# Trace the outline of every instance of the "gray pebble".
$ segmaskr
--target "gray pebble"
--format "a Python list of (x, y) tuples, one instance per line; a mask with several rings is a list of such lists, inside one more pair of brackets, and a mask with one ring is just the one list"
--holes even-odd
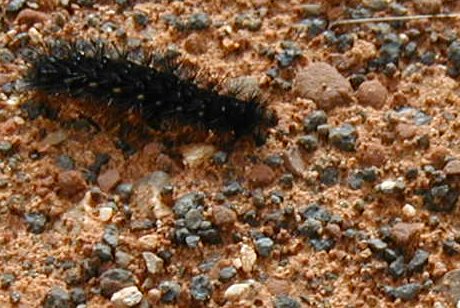
[(225, 267), (220, 270), (219, 273), (219, 280), (223, 282), (227, 282), (231, 280), (237, 273), (237, 271), (235, 267), (231, 266), (227, 267)]
[(13, 147), (12, 143), (11, 143), (7, 141), (0, 141), (0, 153), (3, 154), (8, 154), (12, 151)]
[(385, 293), (390, 296), (395, 298), (400, 299), (407, 301), (414, 299), (418, 294), (421, 291), (422, 287), (419, 283), (409, 283), (395, 288), (388, 286), (385, 287)]
[(103, 235), (103, 240), (112, 247), (115, 248), (117, 247), (118, 243), (118, 239), (119, 233), (118, 228), (114, 225), (112, 224), (105, 227)]
[(28, 226), (29, 231), (35, 234), (39, 234), (45, 231), (47, 220), (46, 216), (44, 214), (35, 212), (33, 213), (26, 213), (24, 217), (26, 222)]
[(71, 300), (69, 293), (65, 290), (59, 287), (55, 287), (57, 286), (51, 288), (51, 289), (47, 294), (44, 301), (43, 306), (45, 308), (70, 308), (73, 306)]
[(14, 275), (10, 273), (5, 273), (0, 276), (0, 286), (2, 289), (6, 289), (10, 287), (15, 281), (16, 279), (15, 275)]
[(98, 243), (94, 246), (93, 251), (93, 255), (100, 259), (103, 262), (108, 262), (113, 260), (113, 258), (112, 251), (110, 246), (103, 243)]
[(71, 157), (67, 155), (59, 155), (56, 160), (56, 165), (64, 170), (73, 170), (75, 167), (75, 162), (72, 157)]
[(202, 240), (202, 242), (214, 245), (219, 244), (223, 241), (222, 240), (219, 232), (217, 229), (211, 228), (212, 229), (204, 230), (199, 230), (198, 233)]
[(6, 12), (16, 12), (20, 10), (25, 4), (28, 1), (26, 0), (10, 0), (6, 6)]
[(387, 243), (386, 243), (380, 239), (371, 239), (367, 241), (368, 244), (372, 251), (373, 250), (375, 252), (381, 252), (387, 248), (388, 247)]
[(175, 302), (181, 291), (181, 287), (177, 282), (173, 281), (162, 281), (159, 286), (160, 291), (161, 290), (162, 294), (161, 298), (161, 302), (166, 303), (171, 303)]
[(300, 210), (301, 215), (306, 219), (308, 218), (312, 218), (325, 223), (330, 221), (332, 216), (330, 212), (323, 207), (318, 204), (314, 203), (312, 203), (305, 208)]
[(405, 274), (406, 270), (406, 266), (404, 262), (404, 256), (400, 256), (390, 264), (388, 270), (390, 274), (391, 275), (395, 278), (399, 278), (403, 276)]
[(256, 251), (257, 249), (258, 254), (264, 257), (268, 257), (273, 249), (274, 243), (272, 239), (268, 237), (264, 237), (257, 239), (255, 243)]
[(289, 296), (282, 295), (280, 296), (276, 296), (273, 303), (274, 304), (274, 308), (300, 308), (301, 306), (301, 304), (295, 299)]
[(318, 139), (316, 136), (312, 135), (306, 135), (298, 138), (297, 143), (304, 149), (309, 153), (311, 153), (315, 151), (318, 147)]
[(338, 148), (344, 151), (350, 152), (355, 151), (355, 147), (357, 138), (357, 134), (356, 130), (351, 124), (345, 124), (339, 127), (332, 128), (329, 133), (329, 139), (332, 144)]
[(414, 255), (410, 261), (408, 265), (408, 271), (412, 272), (420, 272), (422, 271), (424, 266), (428, 263), (428, 261), (430, 254), (426, 251), (422, 249), (417, 249)]
[(100, 286), (102, 295), (109, 298), (117, 291), (125, 287), (131, 286), (135, 285), (134, 275), (130, 271), (123, 269), (119, 268), (115, 268), (105, 271), (100, 277)]
[(173, 210), (177, 217), (185, 217), (188, 211), (192, 209), (196, 209), (204, 204), (204, 194), (200, 192), (194, 192), (183, 195), (178, 199), (177, 199), (173, 207)]
[(235, 24), (237, 28), (242, 29), (246, 29), (250, 31), (256, 31), (260, 29), (262, 25), (262, 21), (259, 17), (252, 15), (254, 14), (250, 14), (244, 13), (246, 14), (240, 14), (235, 17)]
[(217, 151), (213, 156), (213, 162), (217, 165), (224, 165), (227, 161), (228, 155), (227, 153), (222, 151)]
[(87, 299), (86, 300), (86, 295), (84, 289), (77, 287), (70, 290), (70, 296), (72, 300), (73, 303), (76, 304), (76, 305), (85, 303)]
[(11, 63), (15, 59), (15, 55), (8, 49), (6, 48), (1, 48), (0, 51), (0, 63), (7, 64), (7, 63)]
[(319, 175), (320, 182), (325, 185), (330, 186), (336, 185), (338, 183), (340, 174), (338, 169), (334, 166), (330, 166), (320, 170)]
[(225, 196), (229, 197), (230, 196), (234, 196), (239, 194), (244, 191), (243, 190), (243, 189), (239, 183), (235, 181), (233, 181), (223, 187), (222, 192)]
[(313, 218), (307, 218), (305, 222), (301, 224), (298, 228), (298, 231), (301, 235), (306, 236), (311, 238), (313, 237), (317, 237), (321, 231), (322, 230), (322, 226), (321, 222)]
[(133, 192), (133, 184), (129, 183), (122, 183), (117, 186), (115, 191), (124, 201), (128, 201), (130, 198)]
[(194, 235), (190, 235), (185, 238), (185, 243), (188, 247), (192, 248), (196, 248), (197, 247), (200, 240), (200, 236)]
[(185, 226), (190, 230), (197, 230), (200, 226), (203, 219), (203, 216), (200, 210), (196, 209), (190, 209), (185, 216)]
[(313, 238), (309, 240), (309, 242), (313, 247), (316, 251), (328, 251), (332, 249), (335, 245), (335, 241), (332, 239), (327, 238), (321, 239), (319, 239)]
[(213, 287), (209, 278), (207, 275), (200, 275), (192, 277), (192, 280), (190, 288), (190, 292), (192, 296), (195, 300), (201, 301), (205, 301), (209, 299), (211, 296), (213, 291)]
[(203, 12), (199, 12), (199, 13), (192, 14), (188, 19), (185, 25), (186, 30), (203, 30), (209, 28), (212, 22), (210, 18), (209, 19), (209, 15)]

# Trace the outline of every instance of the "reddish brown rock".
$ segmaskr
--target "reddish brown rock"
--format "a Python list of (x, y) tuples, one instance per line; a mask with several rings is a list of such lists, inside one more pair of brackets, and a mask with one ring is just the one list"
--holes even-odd
[(275, 172), (268, 166), (264, 164), (257, 164), (259, 165), (255, 165), (249, 172), (248, 177), (250, 184), (255, 187), (259, 187), (266, 186), (272, 183), (275, 177)]
[(448, 162), (444, 168), (444, 171), (446, 175), (460, 175), (460, 160), (452, 160)]
[(266, 282), (266, 285), (269, 292), (273, 295), (285, 295), (289, 294), (291, 290), (291, 287), (290, 282), (282, 279), (273, 278), (269, 278)]
[(119, 172), (115, 169), (111, 169), (99, 175), (98, 179), (97, 180), (99, 186), (103, 191), (107, 192), (114, 188), (119, 182), (121, 178)]
[(296, 77), (293, 88), (296, 94), (301, 97), (313, 100), (317, 105), (319, 109), (331, 109), (337, 106), (345, 105), (351, 102), (353, 90), (348, 80), (343, 76), (332, 66), (323, 62), (311, 63), (306, 69), (299, 72)]
[(376, 142), (369, 142), (365, 143), (363, 142), (358, 149), (359, 157), (362, 163), (367, 166), (374, 166), (379, 167), (383, 165), (387, 159), (387, 152), (384, 146)]
[(377, 80), (372, 80), (370, 81), (366, 81), (361, 84), (357, 91), (357, 97), (360, 104), (366, 106), (370, 106), (377, 109), (381, 108), (386, 102), (388, 96), (388, 92), (386, 88)]
[(417, 128), (414, 124), (400, 123), (398, 124), (397, 124), (395, 129), (398, 137), (403, 140), (412, 139), (417, 133)]
[(45, 13), (26, 8), (26, 9), (21, 10), (19, 14), (17, 16), (15, 21), (19, 24), (26, 24), (30, 26), (36, 23), (42, 23), (46, 22), (49, 18), (49, 16)]
[(212, 214), (213, 222), (218, 226), (220, 226), (231, 225), (235, 223), (237, 219), (237, 214), (232, 210), (225, 206), (214, 206), (212, 209)]
[(435, 146), (437, 147), (433, 147), (429, 154), (429, 159), (431, 163), (431, 164), (438, 168), (442, 168), (444, 166), (445, 162), (445, 158), (450, 155), (450, 150), (446, 148), (443, 146)]
[(283, 157), (285, 164), (286, 168), (291, 172), (297, 176), (302, 176), (302, 175), (306, 168), (305, 164), (303, 160), (300, 152), (298, 148), (292, 148), (284, 153)]
[(419, 13), (424, 14), (436, 14), (441, 12), (443, 1), (441, 0), (418, 0), (414, 2), (415, 6), (415, 7)]
[(184, 48), (188, 53), (197, 55), (202, 54), (206, 52), (208, 48), (207, 44), (207, 40), (200, 35), (196, 33), (191, 33), (188, 37), (184, 43)]
[(397, 243), (401, 245), (405, 245), (413, 242), (415, 238), (420, 232), (422, 230), (424, 225), (421, 223), (396, 223), (391, 229), (391, 234), (393, 238)]
[(67, 196), (72, 197), (86, 189), (86, 183), (82, 176), (80, 172), (73, 170), (68, 171), (64, 171), (58, 174), (58, 185), (60, 189), (60, 193)]

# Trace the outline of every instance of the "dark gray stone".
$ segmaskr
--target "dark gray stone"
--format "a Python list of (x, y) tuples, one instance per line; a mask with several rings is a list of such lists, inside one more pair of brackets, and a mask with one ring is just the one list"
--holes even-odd
[(305, 222), (301, 224), (298, 228), (299, 233), (304, 236), (310, 237), (310, 238), (318, 236), (320, 231), (322, 228), (322, 223), (319, 221), (313, 218), (307, 218)]
[(230, 196), (234, 196), (239, 194), (244, 191), (243, 190), (243, 189), (239, 183), (235, 181), (232, 181), (223, 187), (222, 193), (226, 196), (228, 197)]
[(281, 296), (276, 296), (273, 303), (274, 304), (274, 308), (300, 308), (301, 306), (301, 304), (295, 299), (289, 296), (285, 296), (283, 295)]
[(272, 239), (268, 237), (264, 237), (257, 239), (255, 243), (256, 250), (258, 253), (260, 255), (264, 257), (268, 257), (273, 249), (274, 243)]
[(160, 291), (162, 292), (161, 301), (161, 302), (166, 303), (171, 303), (175, 302), (181, 291), (181, 287), (177, 282), (173, 281), (162, 281), (159, 286)]
[(69, 308), (73, 307), (69, 293), (65, 290), (59, 287), (52, 287), (50, 291), (47, 294), (44, 301), (43, 306), (45, 308)]
[(193, 192), (184, 195), (179, 198), (175, 203), (173, 209), (174, 213), (179, 217), (180, 217), (184, 218), (188, 211), (192, 209), (196, 209), (204, 204), (204, 194), (200, 192)]
[(101, 292), (105, 297), (109, 298), (116, 292), (125, 287), (131, 286), (135, 285), (134, 275), (129, 271), (124, 269), (119, 268), (115, 268), (107, 271), (102, 274), (100, 278), (100, 284)]
[(77, 287), (70, 290), (70, 296), (72, 300), (73, 303), (77, 305), (85, 303), (87, 299), (86, 296), (84, 289)]
[(112, 224), (105, 227), (103, 235), (103, 240), (112, 247), (115, 248), (117, 247), (118, 243), (119, 231), (117, 227), (114, 225)]
[(408, 265), (408, 271), (413, 272), (420, 272), (422, 271), (424, 266), (428, 263), (428, 261), (430, 254), (426, 251), (422, 249), (417, 249), (414, 255), (410, 261)]
[(318, 139), (316, 136), (312, 135), (306, 135), (298, 138), (297, 143), (305, 150), (309, 153), (311, 153), (315, 151), (318, 147)]
[(185, 226), (190, 230), (195, 230), (199, 229), (201, 223), (203, 219), (203, 216), (200, 210), (194, 209), (190, 209), (185, 216)]
[(388, 269), (390, 274), (391, 275), (395, 278), (399, 278), (403, 276), (404, 275), (406, 271), (406, 267), (404, 261), (404, 256), (400, 256), (390, 264)]
[(380, 239), (371, 239), (367, 241), (367, 242), (372, 251), (377, 252), (381, 252), (387, 248), (388, 247), (387, 243), (386, 243)]
[(29, 231), (35, 234), (39, 234), (45, 231), (47, 220), (47, 219), (45, 215), (41, 213), (34, 212), (32, 213), (26, 213), (24, 217), (26, 222), (28, 226)]
[(321, 239), (320, 239), (313, 238), (309, 240), (310, 243), (316, 251), (328, 251), (332, 249), (335, 245), (335, 241), (332, 239), (327, 238)]
[(27, 0), (10, 0), (6, 6), (6, 12), (16, 12), (18, 11), (26, 4)]
[(219, 280), (223, 282), (227, 282), (231, 280), (237, 273), (237, 269), (232, 266), (228, 266), (230, 267), (225, 267), (220, 270), (219, 273)]
[(355, 127), (349, 124), (345, 124), (341, 126), (333, 128), (329, 131), (329, 139), (332, 145), (333, 145), (341, 150), (348, 152), (352, 152), (356, 150), (355, 149), (357, 138), (357, 133)]
[(208, 300), (211, 296), (213, 291), (213, 287), (211, 282), (208, 276), (206, 275), (193, 276), (190, 288), (190, 292), (193, 298), (196, 300), (200, 301), (204, 301)]
[(422, 288), (422, 286), (418, 283), (409, 283), (395, 288), (388, 286), (385, 287), (385, 293), (390, 296), (394, 298), (401, 299), (405, 301), (407, 301), (415, 299), (417, 295), (418, 295)]
[(108, 262), (113, 260), (113, 257), (111, 248), (109, 245), (102, 243), (98, 243), (94, 246), (93, 251), (93, 255), (100, 259), (103, 262)]

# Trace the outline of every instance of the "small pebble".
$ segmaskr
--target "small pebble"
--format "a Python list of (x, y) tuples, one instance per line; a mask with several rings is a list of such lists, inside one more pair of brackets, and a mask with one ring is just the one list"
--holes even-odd
[(416, 216), (416, 209), (410, 204), (405, 204), (402, 209), (402, 211), (405, 217), (408, 218), (412, 218)]
[(220, 270), (219, 273), (219, 280), (223, 282), (227, 282), (231, 280), (232, 278), (236, 276), (237, 272), (236, 268), (232, 266), (228, 266), (230, 267), (225, 267)]
[(144, 259), (148, 272), (153, 275), (159, 274), (163, 272), (164, 266), (164, 261), (156, 255), (154, 253), (148, 252), (143, 252), (142, 255)]
[(259, 255), (263, 256), (264, 257), (268, 257), (270, 254), (273, 248), (274, 244), (273, 240), (267, 237), (263, 237), (258, 239), (257, 239), (255, 243), (256, 249)]
[(208, 276), (204, 275), (199, 275), (193, 277), (191, 282), (190, 291), (191, 294), (194, 299), (200, 301), (207, 301), (211, 296), (213, 291), (213, 287), (211, 281)]
[(122, 289), (114, 293), (111, 298), (111, 301), (115, 307), (120, 308), (133, 307), (140, 303), (142, 301), (143, 295), (138, 289), (136, 286), (131, 286)]
[(60, 287), (55, 286), (51, 288), (51, 289), (47, 294), (44, 301), (43, 306), (45, 308), (55, 308), (72, 307), (71, 299), (69, 293), (65, 290)]
[(341, 126), (333, 128), (329, 131), (329, 139), (332, 144), (339, 149), (347, 152), (351, 152), (355, 151), (355, 149), (357, 138), (357, 133), (355, 127), (349, 124), (345, 124)]
[(181, 287), (177, 282), (173, 281), (163, 281), (159, 284), (159, 288), (161, 292), (161, 302), (166, 303), (171, 303), (175, 302), (179, 295), (181, 291)]

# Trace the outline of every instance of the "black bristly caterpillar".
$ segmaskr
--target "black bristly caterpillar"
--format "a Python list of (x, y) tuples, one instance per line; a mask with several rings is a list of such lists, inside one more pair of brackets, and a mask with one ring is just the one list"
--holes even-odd
[(62, 94), (78, 98), (87, 98), (97, 103), (115, 107), (122, 112), (137, 112), (145, 123), (150, 126), (166, 120), (173, 120), (186, 125), (193, 125), (217, 133), (230, 132), (237, 138), (247, 135), (252, 135), (257, 146), (265, 143), (267, 129), (277, 124), (277, 116), (265, 107), (256, 96), (244, 100), (230, 94), (222, 95), (214, 88), (210, 89), (199, 87), (194, 81), (194, 77), (182, 78), (176, 71), (179, 65), (164, 65), (160, 69), (149, 60), (139, 63), (130, 60), (126, 53), (117, 52), (117, 56), (110, 55), (106, 44), (85, 43), (93, 47), (90, 51), (79, 48), (75, 42), (65, 44), (58, 52), (48, 51), (38, 53), (32, 62), (22, 82), (23, 88), (27, 90), (35, 90), (53, 95)]

